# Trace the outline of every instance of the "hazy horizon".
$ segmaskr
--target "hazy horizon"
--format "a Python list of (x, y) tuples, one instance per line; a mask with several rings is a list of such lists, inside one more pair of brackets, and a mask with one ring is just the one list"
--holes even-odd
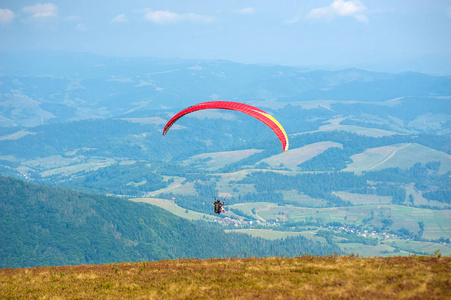
[(178, 1), (149, 1), (135, 0), (124, 2), (96, 1), (95, 5), (85, 0), (74, 2), (57, 0), (45, 3), (29, 0), (10, 1), (0, 0), (0, 51), (63, 51), (84, 52), (109, 56), (225, 60), (241, 63), (333, 68), (360, 68), (378, 71), (417, 71), (435, 74), (451, 74), (451, 1), (445, 0), (431, 2), (419, 1), (330, 0), (310, 1), (207, 1), (184, 2)]

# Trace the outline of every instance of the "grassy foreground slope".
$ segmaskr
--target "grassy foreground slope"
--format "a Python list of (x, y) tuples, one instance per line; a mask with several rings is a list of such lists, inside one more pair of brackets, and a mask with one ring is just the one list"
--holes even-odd
[(448, 272), (451, 268), (451, 257), (431, 257), (421, 256), (378, 258), (359, 258), (346, 256), (334, 257), (322, 257), (304, 256), (292, 258), (271, 257), (267, 258), (217, 259), (200, 260), (196, 259), (171, 260), (115, 264), (33, 268), (27, 269), (0, 269), (0, 298), (128, 298), (165, 299), (224, 299), (275, 299), (279, 298), (338, 299), (374, 298), (391, 299), (446, 299), (451, 297), (451, 283)]

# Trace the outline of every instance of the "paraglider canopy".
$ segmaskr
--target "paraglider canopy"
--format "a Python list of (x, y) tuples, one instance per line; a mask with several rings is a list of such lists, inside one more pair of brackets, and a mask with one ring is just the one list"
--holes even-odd
[(264, 111), (260, 109), (250, 105), (242, 103), (237, 102), (223, 101), (211, 101), (197, 104), (189, 107), (181, 111), (174, 116), (169, 121), (165, 126), (163, 132), (164, 136), (167, 132), (176, 121), (187, 114), (197, 111), (207, 109), (224, 109), (238, 111), (249, 115), (259, 120), (264, 123), (272, 129), (276, 134), (282, 144), (283, 151), (287, 151), (289, 146), (288, 138), (285, 131), (279, 122), (273, 117)]

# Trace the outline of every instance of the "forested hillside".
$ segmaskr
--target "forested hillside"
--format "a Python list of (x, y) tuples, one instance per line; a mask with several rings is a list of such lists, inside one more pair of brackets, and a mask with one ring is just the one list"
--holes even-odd
[(2, 242), (0, 246), (0, 268), (11, 267), (20, 267), (91, 264), (144, 260), (148, 261), (170, 258), (187, 257), (208, 258), (213, 257), (267, 255), (295, 256), (303, 253), (323, 255), (341, 251), (335, 244), (320, 244), (301, 237), (289, 238), (284, 240), (272, 241), (234, 233), (226, 233), (219, 228), (215, 228), (202, 223), (192, 223), (152, 205), (136, 203), (121, 198), (85, 194), (74, 191), (36, 185), (8, 177), (0, 176), (0, 238)]

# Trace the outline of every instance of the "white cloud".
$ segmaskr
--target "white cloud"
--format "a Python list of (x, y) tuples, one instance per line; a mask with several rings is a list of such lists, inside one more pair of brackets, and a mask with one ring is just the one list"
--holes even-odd
[(356, 0), (352, 1), (336, 0), (330, 6), (335, 13), (341, 16), (352, 16), (358, 14), (359, 14), (365, 10), (366, 8), (360, 1)]
[(111, 23), (127, 23), (128, 21), (128, 19), (125, 14), (121, 14), (117, 16), (111, 20)]
[(311, 19), (324, 20), (331, 20), (333, 17), (333, 13), (332, 9), (329, 8), (331, 7), (322, 7), (324, 8), (320, 8), (312, 9), (307, 16), (307, 18)]
[(448, 6), (446, 10), (447, 14), (447, 16), (451, 18), (451, 6)]
[(0, 9), (0, 23), (8, 23), (12, 21), (14, 19), (15, 15), (11, 10), (7, 9)]
[(23, 11), (32, 15), (32, 17), (37, 18), (43, 18), (55, 16), (57, 15), (57, 7), (55, 4), (51, 3), (47, 3), (43, 4), (39, 3), (38, 4), (31, 6), (27, 6), (22, 9)]
[(292, 19), (286, 20), (282, 23), (287, 24), (293, 24), (298, 23), (301, 19), (301, 17), (297, 17)]
[(205, 23), (210, 23), (214, 20), (212, 17), (190, 13), (184, 14), (180, 14), (168, 11), (155, 11), (149, 10), (144, 15), (145, 19), (156, 24), (162, 25), (166, 25), (171, 24), (182, 22)]
[(175, 23), (181, 20), (181, 16), (178, 14), (167, 11), (150, 11), (145, 14), (145, 19), (154, 23), (162, 25), (166, 24)]
[(352, 0), (348, 1), (342, 0), (334, 0), (329, 6), (313, 9), (308, 13), (307, 18), (316, 20), (325, 21), (330, 21), (336, 17), (352, 17), (359, 22), (365, 23), (369, 23), (369, 18), (364, 14), (366, 7), (358, 0)]
[(247, 15), (254, 14), (256, 10), (255, 9), (254, 7), (248, 7), (246, 8), (238, 9), (233, 12), (237, 14)]

